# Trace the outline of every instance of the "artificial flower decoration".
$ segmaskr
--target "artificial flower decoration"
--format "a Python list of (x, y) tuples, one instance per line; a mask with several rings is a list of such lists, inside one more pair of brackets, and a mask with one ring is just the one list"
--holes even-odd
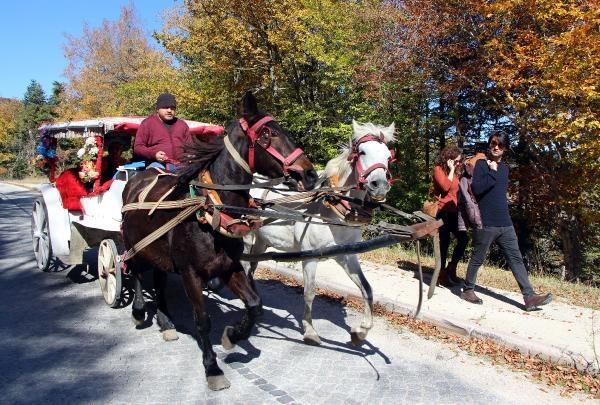
[(56, 146), (57, 148), (57, 142), (56, 138), (50, 137), (43, 134), (39, 142), (36, 147), (36, 155), (34, 158), (34, 164), (44, 172), (48, 172), (52, 166), (55, 162), (57, 157)]
[(95, 137), (88, 137), (85, 141), (84, 145), (77, 153), (77, 157), (81, 159), (79, 177), (84, 183), (92, 182), (98, 178), (100, 173), (96, 169), (96, 160), (100, 149), (97, 146)]

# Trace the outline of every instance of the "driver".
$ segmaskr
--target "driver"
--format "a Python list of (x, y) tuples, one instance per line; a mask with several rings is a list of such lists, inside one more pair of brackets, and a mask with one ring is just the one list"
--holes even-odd
[(158, 96), (156, 103), (156, 113), (151, 115), (142, 121), (136, 135), (134, 146), (134, 153), (136, 157), (143, 159), (150, 163), (147, 167), (156, 167), (173, 171), (181, 158), (183, 153), (183, 146), (190, 138), (189, 126), (182, 120), (176, 118), (176, 101), (174, 95), (167, 93), (163, 93)]

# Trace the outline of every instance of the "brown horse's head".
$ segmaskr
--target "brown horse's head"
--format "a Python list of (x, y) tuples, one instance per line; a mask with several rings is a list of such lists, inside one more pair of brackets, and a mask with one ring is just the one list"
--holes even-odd
[(311, 162), (304, 154), (302, 150), (295, 145), (288, 132), (283, 129), (273, 117), (258, 110), (256, 99), (251, 92), (247, 92), (241, 100), (239, 125), (233, 128), (232, 132), (242, 131), (248, 142), (248, 151), (247, 162), (251, 171), (273, 178), (285, 176), (287, 184), (298, 189), (310, 190), (314, 188), (318, 176)]

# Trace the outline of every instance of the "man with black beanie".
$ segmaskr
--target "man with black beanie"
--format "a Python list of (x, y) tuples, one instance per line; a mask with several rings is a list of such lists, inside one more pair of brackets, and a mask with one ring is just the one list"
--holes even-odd
[(156, 113), (143, 120), (137, 132), (134, 145), (134, 153), (138, 158), (146, 160), (150, 167), (158, 167), (173, 170), (176, 164), (178, 164), (183, 152), (183, 146), (190, 138), (189, 127), (184, 121), (176, 118), (176, 101), (174, 96), (169, 93), (163, 93), (158, 96), (156, 103)]

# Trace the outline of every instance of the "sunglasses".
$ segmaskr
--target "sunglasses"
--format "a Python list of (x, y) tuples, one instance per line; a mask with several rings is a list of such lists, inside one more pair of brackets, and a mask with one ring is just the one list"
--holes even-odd
[(498, 147), (500, 149), (505, 149), (504, 145), (499, 142), (495, 141), (497, 140), (492, 140), (490, 143), (490, 148)]

